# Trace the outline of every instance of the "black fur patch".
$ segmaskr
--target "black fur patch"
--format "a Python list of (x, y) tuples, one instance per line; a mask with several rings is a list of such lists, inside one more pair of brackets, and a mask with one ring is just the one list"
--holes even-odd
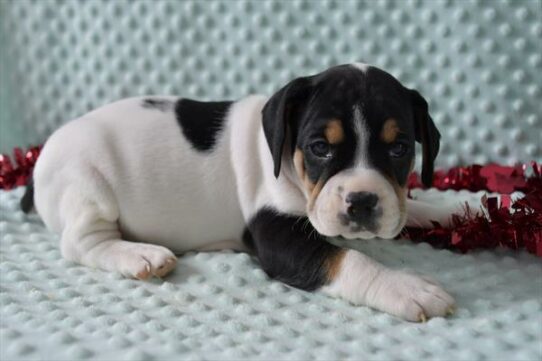
[(265, 272), (271, 277), (294, 287), (309, 291), (316, 290), (328, 282), (327, 270), (325, 266), (326, 261), (340, 252), (340, 248), (327, 242), (324, 236), (317, 233), (305, 217), (298, 217), (279, 213), (273, 209), (263, 207), (250, 221), (242, 239), (248, 247), (253, 249), (258, 257)]
[(162, 111), (167, 111), (171, 109), (172, 109), (173, 102), (169, 100), (159, 99), (155, 99), (147, 98), (149, 99), (144, 99), (142, 103), (142, 107), (147, 108), (151, 108), (156, 109)]
[(175, 105), (175, 111), (176, 117), (184, 135), (190, 142), (194, 148), (202, 152), (211, 151), (216, 142), (218, 133), (223, 127), (226, 115), (230, 107), (233, 102), (229, 101), (215, 102), (202, 102), (189, 99), (179, 99)]
[(34, 184), (33, 180), (32, 175), (31, 175), (28, 180), (25, 192), (23, 196), (20, 201), (20, 205), (21, 209), (24, 213), (29, 213), (32, 209), (34, 205)]

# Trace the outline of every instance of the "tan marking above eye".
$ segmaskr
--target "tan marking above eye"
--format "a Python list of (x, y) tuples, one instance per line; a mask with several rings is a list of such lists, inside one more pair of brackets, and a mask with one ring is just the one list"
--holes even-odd
[(344, 139), (344, 132), (343, 128), (342, 123), (339, 119), (332, 119), (332, 120), (328, 122), (324, 133), (325, 137), (327, 140), (329, 144), (336, 144), (342, 142)]
[(382, 140), (386, 143), (390, 143), (394, 142), (400, 130), (395, 119), (391, 118), (387, 120), (386, 120), (382, 128), (381, 134), (380, 135)]

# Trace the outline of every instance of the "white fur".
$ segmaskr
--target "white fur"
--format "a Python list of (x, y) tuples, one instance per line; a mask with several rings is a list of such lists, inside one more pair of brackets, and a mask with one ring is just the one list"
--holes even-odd
[(356, 134), (357, 142), (357, 147), (355, 155), (355, 168), (369, 169), (368, 155), (369, 154), (368, 149), (369, 144), (370, 132), (365, 119), (359, 106), (355, 106), (353, 111), (354, 117), (354, 130)]
[[(451, 205), (449, 204), (440, 204), (437, 206), (433, 204), (417, 200), (408, 199), (406, 204), (407, 208), (407, 214), (408, 216), (406, 224), (413, 227), (429, 228), (433, 227), (432, 221), (437, 222), (444, 227), (451, 226), (452, 214), (462, 214), (463, 212), (462, 205), (459, 203)], [(473, 207), (473, 214), (479, 214), (478, 210)]]
[(371, 66), (365, 63), (359, 62), (354, 62), (356, 63), (352, 63), (351, 65), (357, 68), (363, 72), (366, 73), (370, 67)]
[(357, 251), (348, 250), (343, 258), (339, 272), (332, 283), (322, 288), (322, 291), (333, 296), (343, 298), (353, 303), (365, 305), (375, 308), (411, 321), (423, 321), (428, 317), (444, 316), (454, 311), (454, 299), (440, 287), (436, 282), (429, 278), (413, 275), (403, 271), (398, 271), (389, 269)]
[(266, 101), (264, 97), (257, 96), (242, 100), (234, 106), (230, 119), (232, 132), (235, 136), (235, 143), (232, 142), (231, 156), (233, 169), (237, 182), (236, 186), (242, 213), (247, 220), (264, 206), (271, 206), (284, 213), (304, 214), (306, 201), (300, 187), (293, 186), (294, 173), (292, 161), (284, 157), (279, 178), (275, 178), (273, 171), (273, 160), (261, 124), (261, 110)]

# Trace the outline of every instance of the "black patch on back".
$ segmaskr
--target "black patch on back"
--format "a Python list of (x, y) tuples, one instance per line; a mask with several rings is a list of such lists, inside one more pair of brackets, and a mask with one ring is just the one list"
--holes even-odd
[(147, 98), (142, 101), (142, 107), (147, 108), (156, 109), (164, 112), (169, 110), (172, 109), (173, 102), (169, 100), (152, 98)]
[(211, 151), (216, 142), (218, 133), (223, 127), (226, 115), (233, 101), (209, 102), (202, 102), (189, 99), (179, 99), (175, 105), (175, 110), (176, 118), (181, 128), (184, 135), (194, 148), (203, 152)]
[(328, 282), (325, 261), (334, 256), (342, 249), (327, 242), (325, 237), (317, 233), (305, 217), (300, 217), (279, 213), (273, 209), (263, 208), (251, 219), (243, 235), (243, 242), (250, 248), (254, 250), (265, 272), (271, 277), (294, 287), (309, 291), (316, 290)]

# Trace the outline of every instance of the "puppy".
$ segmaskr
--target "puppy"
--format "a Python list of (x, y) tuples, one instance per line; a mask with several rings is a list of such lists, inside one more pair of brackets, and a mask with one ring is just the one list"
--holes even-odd
[(269, 98), (257, 95), (236, 101), (202, 102), (170, 96), (151, 96), (125, 99), (102, 107), (64, 125), (48, 139), (37, 162), (33, 176), (34, 180), (22, 202), (23, 209), (35, 207), (48, 228), (61, 235), (60, 246), (64, 257), (75, 262), (141, 279), (164, 276), (176, 266), (176, 252), (247, 247), (256, 255), (268, 276), (309, 292), (319, 290), (357, 304), (366, 305), (412, 321), (424, 321), (429, 317), (445, 315), (453, 310), (454, 300), (433, 280), (386, 268), (358, 251), (345, 249), (327, 242), (327, 237), (363, 238), (391, 238), (399, 233), (409, 217), (416, 224), (430, 225), (429, 218), (445, 222), (437, 210), (406, 199), (406, 181), (414, 166), (415, 142), (421, 143), (423, 151), (422, 179), (425, 184), (431, 184), (434, 160), (438, 152), (440, 135), (428, 113), (428, 105), (418, 92), (406, 88), (388, 73), (365, 64), (355, 63), (333, 67), (316, 75), (294, 79)]

